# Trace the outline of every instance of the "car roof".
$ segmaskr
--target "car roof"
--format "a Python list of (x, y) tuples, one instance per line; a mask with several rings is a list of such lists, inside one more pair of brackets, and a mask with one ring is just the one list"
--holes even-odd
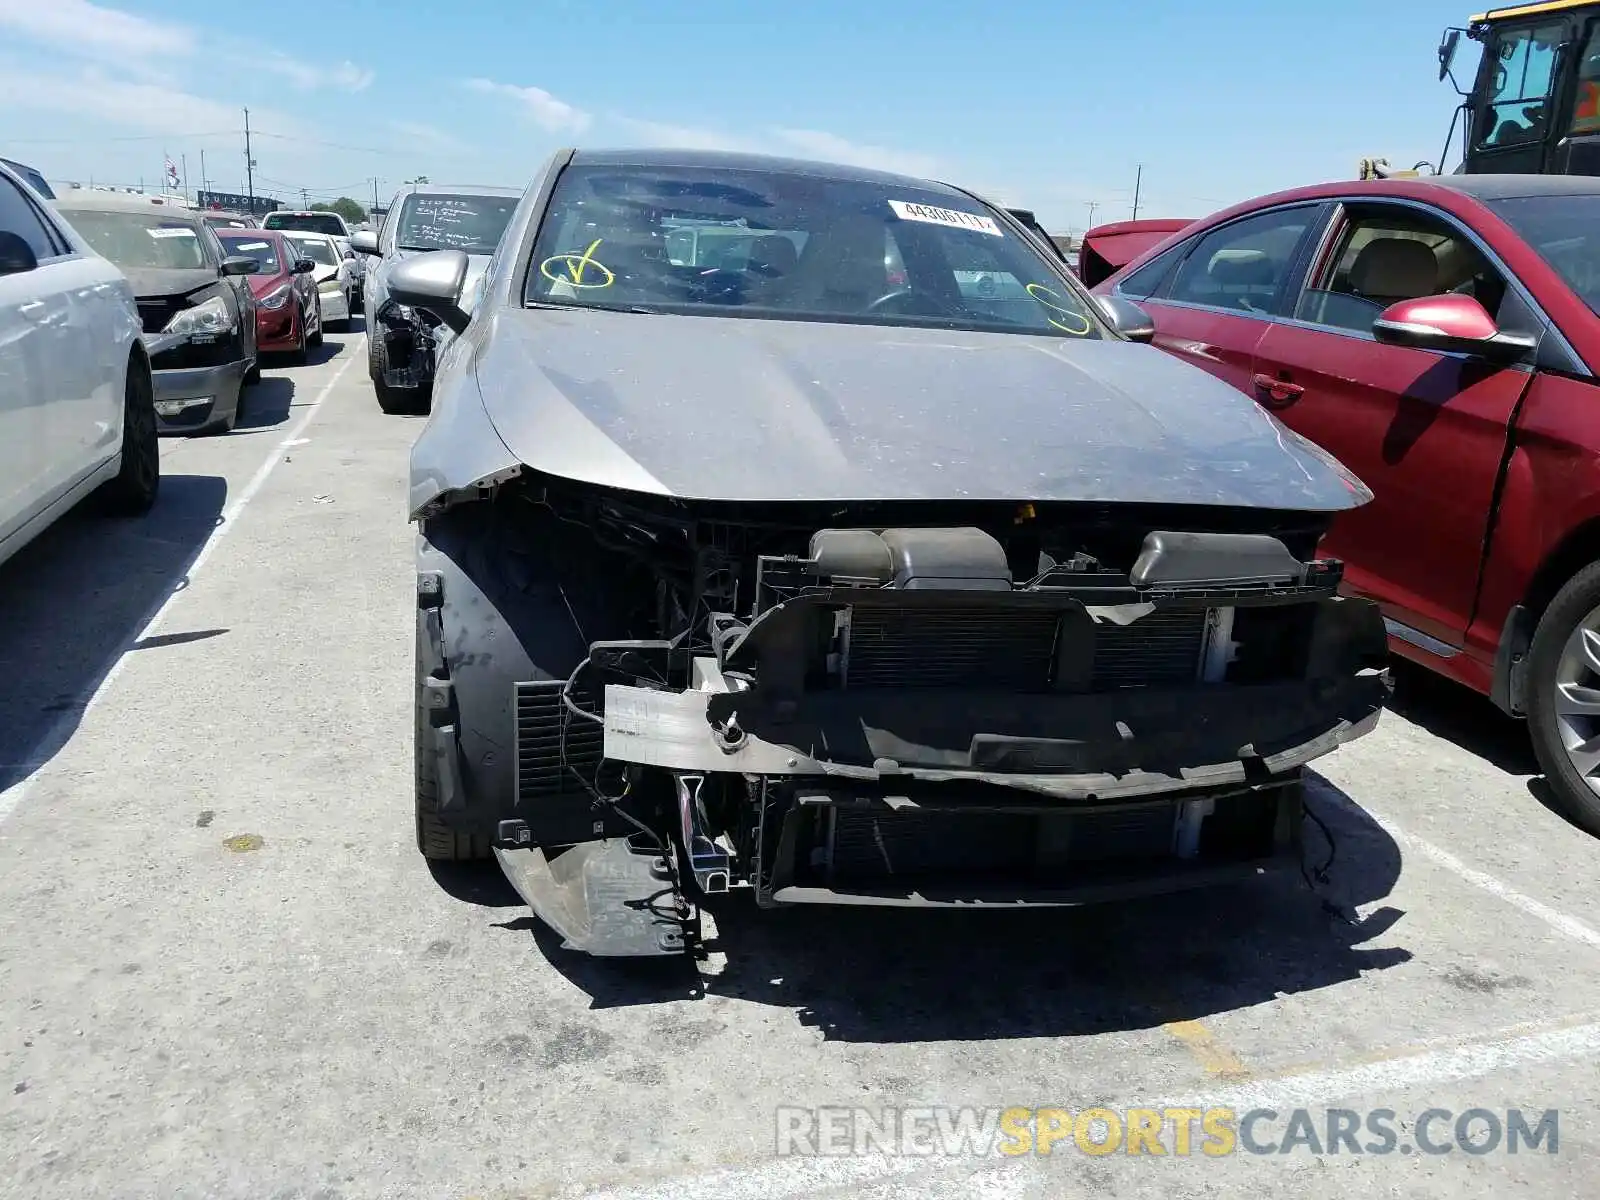
[(67, 211), (132, 212), (155, 212), (165, 217), (200, 222), (204, 215), (203, 210), (186, 207), (142, 195), (99, 191), (88, 189), (73, 189), (59, 195), (54, 202), (56, 208)]
[(1545, 195), (1600, 195), (1600, 178), (1583, 176), (1523, 174), (1463, 174), (1426, 177), (1423, 182), (1456, 190), (1481, 200), (1497, 200)]
[(222, 240), (249, 240), (253, 241), (270, 240), (276, 238), (281, 239), (284, 235), (284, 231), (259, 228), (214, 228), (213, 232)]
[(736, 170), (807, 175), (844, 182), (876, 183), (942, 192), (953, 197), (968, 195), (953, 186), (914, 176), (831, 162), (742, 152), (662, 148), (575, 150), (571, 161), (575, 164), (605, 166), (639, 166), (696, 170)]
[(520, 188), (486, 185), (445, 185), (429, 183), (430, 184), (408, 185), (400, 190), (405, 194), (438, 195), (460, 195), (502, 197), (520, 197), (524, 190)]
[(1521, 174), (1449, 174), (1445, 175), (1385, 179), (1332, 181), (1299, 187), (1252, 198), (1202, 218), (1207, 225), (1259, 209), (1288, 203), (1345, 197), (1379, 197), (1390, 196), (1438, 202), (1446, 195), (1463, 197), (1480, 202), (1548, 195), (1600, 195), (1600, 177)]
[(328, 216), (343, 220), (340, 214), (331, 210), (304, 209), (302, 210), (274, 209), (267, 213), (264, 217), (281, 216)]

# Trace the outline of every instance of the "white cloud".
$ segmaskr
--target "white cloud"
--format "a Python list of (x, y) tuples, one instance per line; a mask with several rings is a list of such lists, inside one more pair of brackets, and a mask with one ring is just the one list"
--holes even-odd
[(86, 0), (0, 0), (0, 30), (7, 30), (28, 43), (49, 48), (78, 61), (100, 61), (120, 74), (175, 87), (172, 69), (202, 61), (203, 53), (220, 53), (239, 66), (262, 68), (279, 74), (304, 91), (327, 87), (353, 92), (364, 90), (374, 80), (374, 73), (348, 60), (332, 65), (320, 65), (280, 52), (261, 53), (260, 49), (226, 37), (214, 38), (193, 27), (143, 17), (120, 9), (94, 4)]
[(799, 156), (902, 174), (925, 177), (937, 175), (943, 169), (939, 160), (932, 156), (858, 143), (824, 131), (796, 129), (779, 129), (774, 131), (777, 138), (788, 147), (790, 152)]
[(938, 175), (945, 169), (937, 157), (854, 142), (838, 135), (822, 131), (773, 127), (755, 135), (740, 135), (718, 130), (619, 116), (614, 121), (645, 144), (657, 147), (787, 155), (925, 177)]
[(460, 139), (436, 127), (424, 123), (392, 119), (388, 124), (392, 130), (412, 144), (414, 148), (437, 153), (460, 153), (473, 149)]
[(188, 27), (161, 22), (79, 0), (0, 0), (0, 25), (33, 40), (85, 57), (98, 57), (112, 53), (122, 57), (187, 56), (199, 45), (196, 32)]
[(763, 146), (759, 140), (736, 136), (719, 131), (627, 117), (615, 117), (615, 123), (625, 128), (643, 144), (654, 147), (665, 147), (694, 150), (744, 152), (752, 153), (773, 152), (771, 144)]
[(359, 92), (370, 86), (375, 78), (375, 72), (347, 60), (335, 65), (317, 64), (279, 52), (273, 52), (263, 57), (256, 53), (237, 55), (241, 65), (249, 65), (267, 70), (284, 78), (297, 88), (307, 91), (330, 87), (349, 92)]
[(569, 131), (579, 133), (587, 129), (591, 122), (590, 114), (557, 98), (543, 88), (505, 83), (474, 77), (463, 82), (465, 87), (483, 94), (503, 96), (518, 101), (524, 108), (528, 116), (543, 128), (551, 132)]
[[(157, 133), (178, 134), (200, 130), (217, 132), (240, 127), (241, 114), (238, 108), (175, 88), (142, 80), (115, 79), (97, 68), (88, 68), (75, 77), (56, 71), (28, 71), (9, 66), (0, 71), (0, 107), (67, 114)], [(253, 109), (253, 119), (293, 137), (299, 125), (286, 115)]]

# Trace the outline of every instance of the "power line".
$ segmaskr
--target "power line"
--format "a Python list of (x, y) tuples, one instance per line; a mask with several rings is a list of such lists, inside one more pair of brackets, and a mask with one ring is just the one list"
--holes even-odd
[(173, 134), (133, 135), (123, 136), (82, 138), (47, 138), (43, 139), (5, 138), (7, 144), (26, 145), (97, 145), (105, 143), (120, 143), (182, 140), (234, 136), (234, 130)]

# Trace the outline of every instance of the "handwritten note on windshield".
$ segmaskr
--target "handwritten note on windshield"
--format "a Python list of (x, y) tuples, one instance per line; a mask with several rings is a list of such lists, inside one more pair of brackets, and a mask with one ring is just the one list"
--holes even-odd
[(402, 240), (405, 244), (464, 249), (481, 247), (485, 240), (486, 215), (478, 205), (466, 200), (444, 196), (417, 196), (408, 217)]

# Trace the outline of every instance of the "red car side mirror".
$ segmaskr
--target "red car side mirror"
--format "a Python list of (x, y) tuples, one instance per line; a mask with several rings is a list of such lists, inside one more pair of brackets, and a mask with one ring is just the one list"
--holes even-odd
[(1450, 293), (1400, 301), (1386, 308), (1374, 322), (1372, 328), (1375, 337), (1380, 343), (1438, 352), (1462, 353), (1497, 361), (1510, 361), (1520, 358), (1538, 346), (1537, 337), (1502, 331), (1481, 304), (1472, 296)]

